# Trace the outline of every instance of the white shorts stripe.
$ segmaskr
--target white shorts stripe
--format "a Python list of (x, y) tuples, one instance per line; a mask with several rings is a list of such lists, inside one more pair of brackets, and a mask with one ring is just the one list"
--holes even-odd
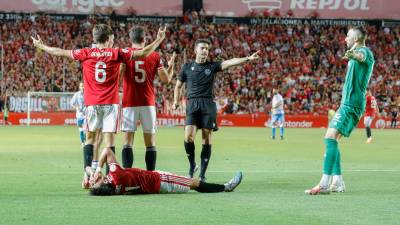
[(161, 181), (160, 189), (160, 193), (185, 193), (189, 191), (190, 190), (190, 186), (192, 183), (192, 179), (186, 177), (173, 174), (165, 172), (157, 171), (160, 175)]

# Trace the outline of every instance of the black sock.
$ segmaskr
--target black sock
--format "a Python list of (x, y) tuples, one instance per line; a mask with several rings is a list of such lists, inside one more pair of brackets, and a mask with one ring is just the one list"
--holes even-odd
[(202, 145), (201, 160), (201, 167), (199, 176), (200, 178), (204, 178), (207, 169), (211, 154), (211, 145), (209, 144), (204, 144)]
[[(110, 173), (109, 172), (109, 167), (107, 161), (106, 163), (106, 174)], [(110, 147), (114, 154), (115, 154), (115, 146), (112, 146)]]
[(225, 185), (219, 184), (208, 183), (200, 181), (199, 188), (198, 186), (195, 190), (202, 193), (210, 193), (221, 192), (225, 191)]
[(92, 144), (88, 144), (83, 147), (84, 169), (86, 169), (86, 167), (91, 167), (91, 163), (93, 158), (93, 150), (94, 146)]
[(368, 139), (370, 136), (371, 138), (372, 133), (371, 135), (371, 128), (370, 127), (366, 127), (366, 131)]
[(192, 168), (196, 167), (195, 166), (195, 147), (194, 142), (186, 142), (185, 140), (184, 145), (187, 155), (187, 157), (189, 161), (191, 169)]
[(155, 170), (156, 164), (156, 159), (157, 153), (155, 145), (150, 147), (146, 147), (146, 151), (145, 156), (146, 167), (148, 171), (152, 171)]
[(122, 150), (122, 163), (124, 168), (132, 168), (133, 164), (134, 157), (133, 152), (133, 150), (131, 146), (127, 145), (126, 144)]

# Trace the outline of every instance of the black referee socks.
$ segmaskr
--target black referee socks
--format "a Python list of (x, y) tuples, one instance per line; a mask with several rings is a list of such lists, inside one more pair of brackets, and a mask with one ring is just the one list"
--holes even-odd
[(201, 160), (201, 167), (199, 176), (201, 179), (205, 178), (205, 174), (207, 169), (211, 154), (211, 145), (209, 144), (204, 144), (202, 145)]

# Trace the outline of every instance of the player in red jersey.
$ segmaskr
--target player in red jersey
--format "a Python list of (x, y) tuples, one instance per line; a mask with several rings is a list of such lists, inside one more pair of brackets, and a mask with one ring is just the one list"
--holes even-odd
[[(147, 170), (155, 170), (156, 164), (156, 150), (155, 141), (156, 125), (155, 90), (153, 84), (156, 74), (164, 84), (168, 84), (171, 80), (174, 72), (174, 66), (175, 52), (168, 62), (168, 67), (166, 70), (162, 64), (160, 56), (157, 52), (153, 52), (148, 56), (144, 58), (136, 59), (127, 63), (121, 73), (123, 73), (123, 99), (122, 101), (123, 113), (121, 130), (124, 131), (124, 145), (122, 151), (122, 164), (124, 168), (132, 168), (134, 157), (132, 147), (133, 146), (134, 134), (137, 129), (138, 121), (140, 121), (143, 131), (144, 140), (146, 148), (145, 159)], [(145, 46), (145, 30), (141, 27), (137, 27), (130, 30), (129, 36), (132, 44), (130, 50), (135, 51), (141, 49)]]
[(119, 97), (118, 93), (119, 81), (119, 67), (121, 62), (127, 62), (132, 59), (145, 57), (151, 54), (161, 43), (165, 37), (165, 32), (166, 28), (160, 28), (155, 41), (149, 45), (140, 50), (131, 51), (118, 48), (112, 48), (114, 41), (114, 37), (112, 29), (108, 25), (102, 24), (98, 24), (92, 29), (93, 40), (97, 47), (70, 50), (66, 50), (45, 45), (38, 35), (37, 38), (31, 37), (33, 41), (34, 46), (52, 55), (67, 57), (71, 59), (78, 60), (82, 63), (83, 71), (84, 91), (84, 100), (86, 108), (86, 122), (87, 138), (83, 149), (84, 153), (84, 168), (90, 166), (93, 156), (93, 145), (95, 141), (96, 130), (102, 129), (106, 147), (115, 151), (114, 142), (114, 138), (118, 123), (119, 111)]
[(366, 108), (364, 118), (364, 124), (366, 128), (367, 139), (366, 143), (371, 143), (372, 141), (371, 124), (374, 118), (378, 111), (377, 103), (375, 98), (372, 94), (370, 89), (367, 90), (366, 101)]
[[(186, 193), (191, 189), (201, 192), (207, 193), (222, 192), (231, 192), (239, 185), (243, 177), (242, 172), (238, 172), (230, 181), (225, 184), (218, 184), (208, 183), (194, 179), (166, 172), (158, 171), (149, 171), (136, 168), (129, 168), (123, 169), (116, 160), (115, 154), (108, 148), (105, 148), (100, 156), (99, 165), (91, 177), (91, 183), (90, 194), (95, 195), (135, 194), (147, 194), (170, 193)], [(107, 176), (103, 176), (101, 172), (102, 167), (106, 162), (109, 164), (110, 172)]]

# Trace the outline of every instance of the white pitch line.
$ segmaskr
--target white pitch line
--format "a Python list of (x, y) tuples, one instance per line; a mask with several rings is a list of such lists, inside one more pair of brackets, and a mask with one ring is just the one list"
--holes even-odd
[[(323, 172), (320, 170), (242, 170), (243, 172), (248, 173), (273, 173), (277, 174), (284, 173), (288, 174), (291, 173), (314, 173)], [(27, 172), (19, 171), (0, 171), (0, 174), (11, 174), (9, 175), (18, 174), (27, 174), (48, 175), (53, 175), (74, 174), (80, 174), (83, 172), (53, 172), (31, 171)], [(399, 172), (400, 174), (400, 170), (390, 169), (384, 170), (386, 169), (378, 170), (379, 169), (373, 170), (366, 170), (356, 169), (354, 170), (343, 170), (344, 173), (353, 173), (362, 172), (360, 173), (367, 172), (388, 173), (395, 173)], [(207, 171), (207, 173), (234, 173), (240, 170), (214, 170), (212, 171)], [(179, 174), (185, 174), (188, 172), (186, 171), (167, 171)]]

